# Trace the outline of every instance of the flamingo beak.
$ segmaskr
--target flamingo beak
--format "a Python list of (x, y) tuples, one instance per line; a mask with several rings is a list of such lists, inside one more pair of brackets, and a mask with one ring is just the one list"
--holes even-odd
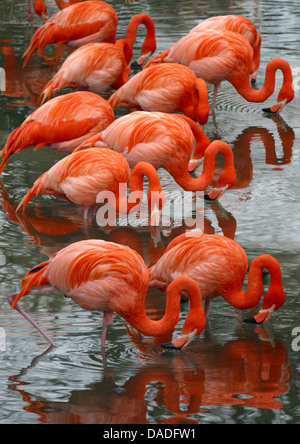
[(161, 344), (161, 346), (162, 348), (171, 349), (181, 350), (187, 347), (189, 344), (197, 334), (197, 329), (194, 330), (194, 331), (186, 335), (183, 335), (169, 343), (165, 343)]
[(246, 319), (242, 322), (249, 323), (260, 324), (268, 322), (272, 315), (272, 314), (275, 310), (275, 306), (274, 304), (271, 308), (267, 309), (263, 309), (259, 311), (257, 315), (251, 318), (247, 319)]
[(269, 108), (266, 108), (262, 110), (263, 112), (271, 114), (278, 114), (284, 109), (287, 104), (287, 99), (284, 100)]
[(149, 52), (148, 53), (143, 55), (139, 58), (136, 61), (137, 64), (139, 65), (143, 65), (151, 55), (151, 51)]
[(224, 194), (227, 190), (229, 186), (227, 184), (225, 187), (221, 188), (216, 188), (211, 192), (204, 195), (204, 199), (207, 201), (215, 201), (220, 199)]

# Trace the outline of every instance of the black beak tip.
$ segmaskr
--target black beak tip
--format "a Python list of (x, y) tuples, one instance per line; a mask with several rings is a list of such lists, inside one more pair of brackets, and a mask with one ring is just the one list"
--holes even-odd
[(248, 318), (243, 320), (244, 323), (254, 324), (258, 324), (254, 317), (250, 318)]
[(207, 201), (211, 202), (216, 200), (211, 198), (209, 198), (211, 197), (207, 194), (204, 195), (204, 200)]
[(131, 68), (134, 70), (142, 69), (142, 65), (138, 64), (137, 61), (133, 61), (131, 64)]
[(168, 350), (172, 349), (170, 350), (180, 350), (181, 348), (182, 347), (177, 347), (171, 342), (167, 343), (163, 343), (162, 342), (161, 347)]
[(262, 109), (262, 111), (263, 113), (275, 115), (277, 113), (275, 113), (269, 108), (266, 108)]
[(256, 79), (254, 78), (251, 79), (251, 84), (254, 85), (256, 84)]

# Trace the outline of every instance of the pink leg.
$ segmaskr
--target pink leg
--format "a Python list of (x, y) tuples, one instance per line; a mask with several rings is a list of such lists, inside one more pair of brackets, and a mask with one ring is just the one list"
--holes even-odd
[(107, 327), (112, 321), (114, 313), (113, 311), (106, 311), (105, 313), (104, 311), (103, 324), (102, 334), (101, 343), (101, 349), (103, 349), (105, 348), (105, 344), (107, 331)]
[[(14, 308), (26, 319), (37, 329), (40, 333), (52, 346), (56, 346), (54, 342), (52, 340), (38, 325), (26, 312), (22, 310), (18, 304), (16, 304)], [(33, 290), (28, 293), (29, 294), (36, 294), (49, 291), (56, 290), (54, 287), (49, 287), (39, 290)], [(13, 293), (6, 298), (11, 306), (18, 295), (18, 293)]]
[(214, 91), (213, 100), (211, 108), (211, 114), (212, 116), (215, 112), (216, 103), (217, 95), (218, 91), (220, 87), (220, 84), (215, 84), (214, 87)]
[(32, 0), (25, 0), (27, 1), (28, 15), (29, 19), (32, 19), (34, 15), (33, 10)]
[(207, 318), (209, 313), (210, 303), (210, 299), (205, 299), (205, 317)]

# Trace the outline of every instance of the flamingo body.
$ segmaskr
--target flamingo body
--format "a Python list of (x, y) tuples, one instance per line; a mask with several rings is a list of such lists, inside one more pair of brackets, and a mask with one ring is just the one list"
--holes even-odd
[(150, 60), (145, 66), (145, 69), (156, 63), (179, 63), (191, 68), (197, 76), (215, 85), (215, 91), (212, 109), (214, 111), (217, 90), (222, 81), (226, 80), (232, 84), (240, 95), (250, 102), (263, 102), (272, 95), (275, 89), (275, 74), (277, 70), (281, 70), (284, 76), (283, 80), (283, 84), (277, 98), (277, 104), (270, 108), (270, 112), (279, 113), (294, 97), (293, 77), (290, 66), (287, 62), (281, 59), (274, 59), (267, 65), (265, 82), (264, 87), (260, 90), (255, 90), (250, 87), (249, 80), (252, 71), (253, 55), (253, 50), (247, 39), (242, 35), (229, 31), (208, 30), (202, 31), (192, 32), (179, 40), (169, 49)]
[(212, 17), (208, 19), (203, 21), (196, 26), (190, 31), (191, 33), (200, 31), (205, 31), (213, 29), (216, 30), (224, 30), (234, 32), (243, 35), (249, 42), (253, 50), (252, 75), (252, 79), (256, 79), (257, 72), (259, 68), (260, 63), (260, 59), (261, 37), (258, 33), (256, 28), (252, 21), (242, 16), (232, 15), (226, 15), (222, 16)]
[(158, 111), (170, 113), (179, 111), (202, 125), (207, 124), (209, 113), (208, 96), (206, 84), (202, 79), (197, 79), (194, 73), (187, 67), (173, 63), (161, 65), (153, 66), (140, 72), (134, 76), (124, 85), (113, 94), (109, 100), (112, 107), (132, 107), (141, 109), (147, 111)]
[(139, 14), (132, 17), (128, 26), (125, 39), (118, 40), (115, 44), (111, 43), (93, 43), (85, 45), (79, 48), (66, 59), (58, 73), (52, 78), (42, 93), (43, 102), (50, 98), (54, 90), (59, 90), (65, 87), (76, 87), (85, 88), (96, 93), (101, 93), (110, 86), (115, 89), (119, 88), (128, 81), (130, 72), (130, 64), (133, 53), (132, 49), (136, 39), (138, 28), (141, 24), (145, 25), (147, 32), (141, 51), (141, 56), (137, 61), (141, 63), (154, 53), (156, 48), (155, 31), (155, 27), (151, 18), (145, 14)]
[(41, 97), (43, 102), (50, 99), (53, 92), (68, 87), (81, 88), (85, 88), (93, 92), (100, 94), (110, 86), (117, 88), (121, 86), (128, 81), (129, 77), (130, 69), (127, 64), (123, 50), (114, 44), (106, 43), (92, 43), (83, 46), (70, 55), (63, 64), (59, 71), (48, 83), (43, 92)]
[(104, 312), (104, 320), (102, 336), (102, 347), (104, 348), (107, 324), (111, 322), (115, 312), (128, 321), (132, 326), (148, 336), (158, 336), (172, 332), (179, 320), (180, 302), (180, 293), (184, 287), (191, 296), (191, 308), (182, 330), (184, 336), (175, 340), (179, 347), (185, 346), (195, 335), (200, 333), (205, 326), (205, 317), (201, 302), (201, 295), (195, 283), (189, 278), (179, 278), (170, 289), (167, 303), (165, 316), (159, 321), (151, 321), (145, 313), (145, 299), (148, 287), (149, 276), (147, 267), (140, 255), (128, 247), (100, 240), (85, 240), (70, 245), (57, 253), (48, 261), (34, 267), (22, 280), (20, 293), (16, 295), (11, 295), (7, 298), (13, 307), (19, 308), (17, 302), (34, 287), (39, 287), (50, 284), (52, 289), (60, 290), (82, 308), (87, 310)]
[(52, 43), (59, 44), (67, 44), (72, 47), (76, 48), (89, 43), (96, 42), (103, 42), (115, 43), (115, 36), (118, 23), (118, 17), (113, 7), (102, 1), (87, 1), (77, 3), (68, 7), (57, 13), (51, 18), (40, 28), (36, 32), (32, 38), (29, 46), (24, 55), (24, 62), (23, 66), (25, 66), (32, 53), (38, 48), (45, 46)]
[[(156, 210), (151, 204), (152, 200), (151, 193), (155, 191), (162, 192), (160, 185), (158, 176), (154, 168), (145, 162), (137, 164), (132, 173), (126, 160), (122, 155), (106, 148), (93, 148), (76, 152), (62, 159), (58, 162), (38, 179), (19, 205), (18, 210), (22, 205), (24, 212), (28, 203), (34, 195), (49, 194), (60, 196), (82, 207), (86, 210), (85, 218), (86, 218), (88, 209), (96, 204), (99, 193), (108, 191), (114, 194), (116, 201), (113, 203), (118, 211), (128, 213), (135, 205), (135, 201), (128, 205), (126, 196), (121, 195), (119, 186), (124, 184), (127, 186), (131, 177), (131, 191), (143, 191), (142, 183), (144, 175), (147, 175), (149, 182), (149, 202), (150, 210), (154, 209), (154, 215)], [(155, 218), (151, 218), (150, 223), (154, 225), (158, 223)], [(136, 178), (140, 183), (135, 184)], [(160, 210), (162, 205), (158, 205)]]
[(113, 111), (108, 102), (96, 94), (89, 92), (79, 92), (81, 91), (57, 97), (51, 100), (36, 110), (24, 121), (22, 125), (13, 131), (9, 137), (2, 151), (2, 155), (0, 167), (0, 173), (2, 173), (9, 157), (21, 150), (34, 145), (36, 150), (47, 145), (51, 148), (60, 151), (71, 152), (83, 142), (109, 125), (115, 119)]
[[(105, 146), (122, 154), (127, 160), (131, 166), (135, 166), (138, 162), (145, 161), (153, 165), (156, 169), (163, 168), (170, 173), (178, 184), (188, 191), (202, 191), (212, 182), (215, 170), (214, 161), (217, 152), (221, 152), (225, 158), (225, 167), (216, 188), (230, 188), (235, 182), (234, 158), (230, 146), (219, 140), (211, 143), (197, 124), (185, 116), (165, 113), (137, 111), (118, 119), (97, 136), (91, 138), (91, 143), (100, 146)], [(204, 163), (203, 172), (199, 179), (194, 179), (189, 175), (190, 163), (194, 143), (193, 134), (196, 140), (192, 163), (194, 168), (204, 155)]]
[(237, 242), (220, 235), (208, 235), (197, 232), (180, 235), (172, 241), (161, 259), (149, 270), (150, 280), (150, 285), (166, 286), (179, 275), (186, 275), (193, 279), (199, 286), (203, 299), (208, 301), (220, 295), (231, 305), (241, 310), (258, 306), (263, 290), (262, 271), (265, 267), (269, 270), (271, 277), (270, 287), (264, 298), (262, 309), (254, 318), (253, 322), (266, 322), (270, 317), (273, 311), (278, 310), (284, 302), (285, 297), (282, 285), (282, 277), (280, 267), (276, 259), (269, 255), (263, 255), (254, 259), (251, 264), (248, 280), (248, 288), (246, 292), (242, 290), (248, 267), (248, 262), (246, 252)]

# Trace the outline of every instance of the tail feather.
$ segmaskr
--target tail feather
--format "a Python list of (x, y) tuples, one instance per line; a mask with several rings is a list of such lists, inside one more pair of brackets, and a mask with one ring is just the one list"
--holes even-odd
[(63, 77), (59, 75), (59, 73), (53, 77), (48, 83), (42, 92), (40, 96), (38, 101), (39, 105), (43, 105), (46, 102), (50, 100), (52, 95), (54, 91), (59, 90), (64, 87), (66, 83), (63, 78)]
[(170, 49), (167, 49), (160, 54), (149, 60), (145, 65), (143, 69), (147, 69), (149, 67), (159, 63), (163, 63), (165, 62), (165, 58), (169, 55)]
[[(73, 151), (73, 153), (77, 152), (84, 148), (94, 147), (97, 142), (102, 142), (102, 132), (93, 136), (86, 140), (79, 146)], [(104, 143), (103, 146), (106, 146)]]
[(21, 291), (15, 299), (12, 305), (12, 310), (20, 299), (29, 292), (31, 288), (35, 287), (38, 288), (43, 285), (49, 285), (49, 281), (45, 276), (45, 272), (50, 262), (50, 260), (38, 265), (29, 271), (24, 277), (21, 283)]
[(44, 189), (44, 186), (40, 179), (41, 179), (42, 175), (35, 183), (33, 186), (23, 198), (16, 210), (17, 213), (22, 207), (23, 205), (23, 213), (24, 213), (29, 202), (33, 197), (43, 193)]

